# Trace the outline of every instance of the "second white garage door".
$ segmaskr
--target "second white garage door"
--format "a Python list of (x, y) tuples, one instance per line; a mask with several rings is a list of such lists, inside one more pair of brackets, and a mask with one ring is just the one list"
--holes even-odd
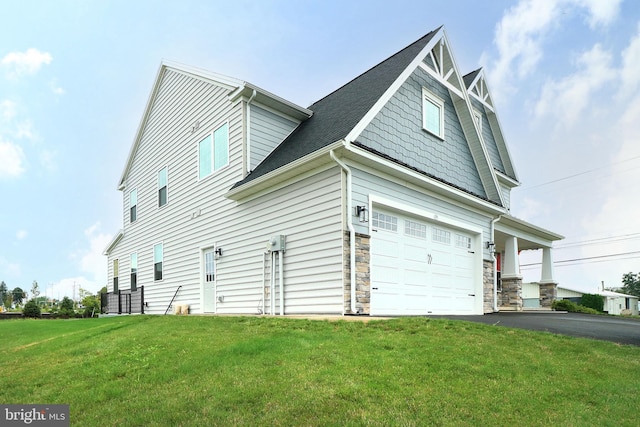
[(477, 298), (482, 298), (481, 292), (476, 296), (476, 280), (474, 276), (474, 264), (476, 260), (474, 238), (471, 234), (390, 211), (374, 210), (372, 215), (371, 252), (371, 315), (414, 315), (437, 314), (476, 314)]

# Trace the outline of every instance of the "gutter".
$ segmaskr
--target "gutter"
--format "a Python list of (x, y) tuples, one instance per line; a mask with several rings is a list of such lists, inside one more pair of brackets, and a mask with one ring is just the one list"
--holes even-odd
[[(498, 299), (497, 290), (497, 271), (498, 273), (497, 259), (495, 255), (495, 244), (494, 246), (491, 255), (493, 262), (494, 267), (493, 276), (493, 308), (494, 312), (499, 312), (497, 297)], [(491, 220), (490, 227), (490, 232), (491, 242), (495, 243), (495, 223), (499, 221), (502, 217), (502, 214)]]
[(247, 121), (247, 125), (246, 136), (247, 134), (246, 151), (247, 155), (246, 162), (246, 174), (249, 174), (251, 170), (251, 149), (250, 151), (251, 145), (250, 143), (251, 139), (251, 110), (250, 105), (257, 93), (256, 89), (253, 89), (253, 92), (251, 96), (248, 100), (246, 105), (247, 109), (247, 113), (246, 114), (247, 118), (246, 123)]
[(333, 149), (331, 149), (329, 153), (331, 158), (345, 171), (347, 178), (347, 227), (349, 231), (350, 243), (350, 300), (351, 298), (350, 307), (351, 314), (356, 314), (356, 285), (355, 240), (355, 230), (352, 223), (353, 219), (352, 198), (352, 174), (350, 168), (344, 163), (336, 157)]

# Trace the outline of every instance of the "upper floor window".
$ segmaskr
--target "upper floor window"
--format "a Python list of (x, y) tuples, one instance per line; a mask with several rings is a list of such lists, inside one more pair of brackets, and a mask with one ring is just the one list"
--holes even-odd
[(229, 146), (228, 123), (225, 123), (199, 142), (199, 179), (202, 179), (210, 175), (214, 172), (226, 166), (229, 160)]
[(163, 276), (163, 243), (158, 244), (154, 245), (154, 280), (157, 281), (162, 280)]
[(114, 258), (113, 263), (113, 291), (114, 293), (118, 292), (119, 278), (119, 260)]
[(167, 204), (168, 188), (168, 171), (167, 166), (158, 172), (158, 206), (161, 207)]
[(137, 260), (137, 253), (132, 253), (130, 258), (131, 264), (131, 291), (133, 291), (137, 290), (137, 267), (138, 269)]
[(444, 140), (444, 101), (424, 88), (423, 89), (423, 128), (427, 131)]
[(129, 200), (130, 204), (130, 222), (135, 222), (137, 218), (137, 190), (135, 189), (130, 192)]

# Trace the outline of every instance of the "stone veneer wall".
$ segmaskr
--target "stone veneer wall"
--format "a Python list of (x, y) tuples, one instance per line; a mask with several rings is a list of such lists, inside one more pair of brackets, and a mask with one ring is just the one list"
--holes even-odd
[(493, 300), (494, 296), (493, 288), (494, 284), (493, 278), (494, 272), (494, 262), (489, 260), (483, 260), (483, 313), (490, 313), (494, 312)]
[(549, 283), (540, 283), (539, 288), (540, 286), (540, 303), (541, 307), (551, 307), (552, 303), (557, 297), (557, 283), (553, 282)]
[[(356, 233), (356, 302), (355, 306), (358, 314), (370, 314), (370, 236), (364, 234)], [(348, 230), (344, 236), (343, 254), (345, 282), (344, 293), (344, 312), (347, 314), (356, 314), (351, 312), (351, 296), (350, 263), (350, 238)]]
[(501, 281), (502, 285), (502, 298), (501, 307), (508, 307), (516, 310), (517, 311), (523, 311), (522, 284), (522, 278), (518, 277), (512, 278), (508, 278), (502, 277)]

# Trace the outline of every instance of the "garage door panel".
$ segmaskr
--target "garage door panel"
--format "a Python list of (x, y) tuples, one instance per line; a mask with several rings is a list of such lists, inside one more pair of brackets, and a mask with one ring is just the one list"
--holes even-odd
[(371, 234), (371, 314), (378, 315), (471, 314), (476, 306), (474, 271), (476, 256), (470, 249), (473, 237), (446, 227), (388, 212), (382, 212), (379, 217), (385, 219), (378, 230)]

